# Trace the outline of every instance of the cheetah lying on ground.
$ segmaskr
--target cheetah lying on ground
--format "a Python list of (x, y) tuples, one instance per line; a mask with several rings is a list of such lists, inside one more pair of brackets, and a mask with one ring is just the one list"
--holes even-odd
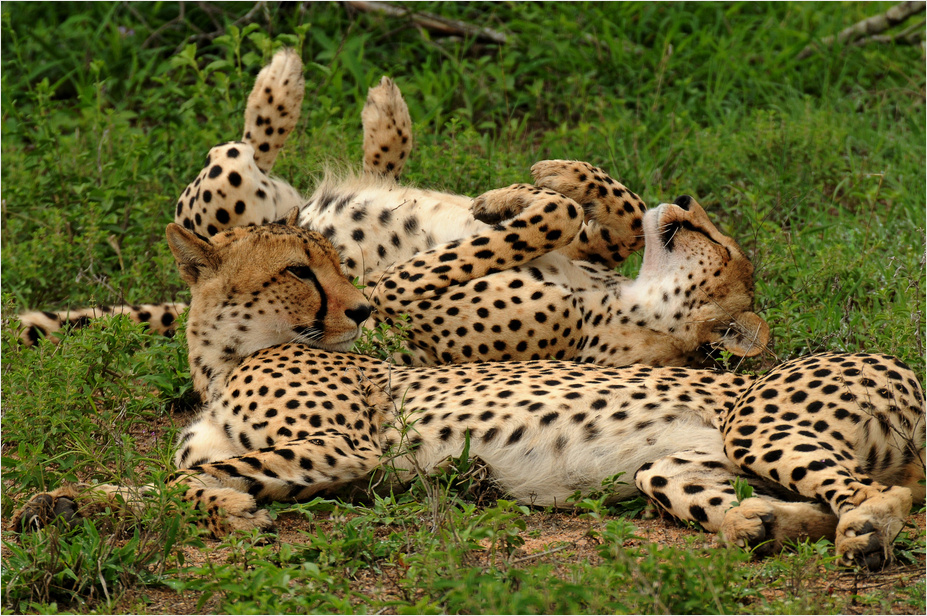
[[(911, 370), (895, 358), (878, 355), (821, 354), (786, 362), (760, 377), (682, 368), (657, 368), (639, 365), (615, 368), (560, 361), (505, 362), (422, 368), (398, 367), (364, 356), (347, 353), (373, 307), (342, 274), (336, 251), (322, 235), (294, 226), (296, 210), (286, 224), (231, 229), (206, 239), (172, 223), (167, 228), (168, 241), (193, 298), (188, 324), (189, 353), (195, 386), (206, 402), (198, 418), (180, 435), (175, 462), (188, 499), (207, 511), (213, 532), (272, 526), (260, 502), (298, 500), (365, 477), (387, 460), (398, 469), (432, 469), (461, 454), (467, 439), (470, 453), (486, 462), (499, 486), (524, 503), (561, 506), (573, 492), (597, 489), (604, 478), (620, 473), (674, 517), (694, 521), (739, 545), (775, 551), (788, 539), (829, 537), (844, 563), (878, 567), (891, 559), (891, 545), (913, 503), (924, 499), (924, 403), (922, 389)], [(98, 486), (90, 491), (69, 487), (35, 497), (13, 520), (19, 530), (42, 526), (56, 516), (81, 515), (112, 493), (132, 494), (124, 488)], [(732, 479), (745, 476), (758, 494), (733, 507)], [(501, 203), (525, 194), (516, 187), (492, 194)], [(542, 193), (527, 196), (526, 211), (551, 199)], [(630, 496), (635, 487), (619, 486), (617, 497)]]
[[(411, 149), (411, 121), (399, 90), (387, 78), (371, 90), (363, 114), (365, 139), (364, 176), (338, 181), (328, 178), (306, 203), (290, 185), (266, 176), (298, 117), (304, 89), (301, 63), (295, 53), (283, 51), (260, 74), (248, 102), (244, 140), (213, 147), (206, 166), (177, 202), (176, 222), (207, 237), (231, 226), (268, 223), (293, 206), (301, 206), (299, 225), (322, 232), (338, 249), (344, 273), (362, 280), (375, 311), (368, 327), (382, 320), (391, 325), (400, 313), (412, 316), (406, 352), (395, 359), (406, 364), (429, 365), (485, 360), (570, 359), (616, 366), (629, 364), (682, 365), (704, 363), (707, 346), (722, 348), (742, 357), (759, 354), (769, 340), (769, 326), (751, 310), (754, 293), (752, 265), (734, 241), (718, 231), (696, 201), (686, 196), (647, 212), (642, 200), (603, 171), (583, 162), (544, 161), (531, 168), (537, 186), (517, 185), (475, 198), (401, 186), (396, 181)], [(56, 313), (30, 313), (22, 316), (27, 341), (56, 330), (65, 322), (82, 324), (102, 309)], [(171, 328), (182, 303), (105, 309), (115, 313), (125, 312), (162, 330)], [(612, 270), (646, 241), (645, 256), (638, 278), (632, 281)], [(539, 194), (544, 194), (547, 202), (526, 210)]]

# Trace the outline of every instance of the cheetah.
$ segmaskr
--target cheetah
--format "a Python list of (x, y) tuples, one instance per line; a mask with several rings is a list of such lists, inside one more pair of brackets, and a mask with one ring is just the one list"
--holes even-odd
[[(227, 229), (208, 239), (171, 223), (166, 237), (193, 298), (188, 318), (189, 357), (195, 386), (205, 402), (197, 418), (179, 435), (175, 479), (188, 500), (207, 512), (207, 525), (215, 534), (273, 526), (263, 502), (300, 500), (364, 479), (388, 466), (398, 469), (386, 477), (399, 482), (414, 469), (434, 470), (465, 450), (486, 462), (500, 488), (523, 503), (564, 507), (573, 493), (598, 489), (604, 479), (622, 472), (635, 483), (617, 486), (616, 499), (642, 493), (676, 518), (697, 523), (731, 543), (766, 553), (793, 539), (828, 537), (844, 565), (879, 568), (892, 560), (892, 544), (914, 502), (924, 503), (925, 421), (923, 391), (912, 371), (896, 358), (882, 355), (826, 353), (784, 362), (761, 377), (689, 368), (634, 365), (619, 368), (556, 360), (477, 363), (432, 367), (406, 367), (347, 352), (374, 306), (343, 274), (337, 252), (322, 234), (295, 225), (296, 209), (283, 223)], [(14, 527), (23, 532), (65, 517), (89, 515), (117, 493), (134, 503), (125, 486), (69, 486), (34, 497), (14, 518)], [(734, 505), (734, 478), (748, 480), (756, 495)], [(524, 192), (512, 189), (492, 196), (503, 205), (508, 197), (524, 198)], [(545, 204), (550, 197), (542, 192), (527, 199)]]
[[(304, 90), (301, 63), (295, 53), (283, 50), (259, 75), (248, 102), (244, 140), (213, 147), (206, 165), (177, 202), (175, 222), (208, 238), (229, 227), (269, 222), (291, 207), (300, 207), (299, 225), (323, 233), (337, 249), (345, 275), (361, 280), (374, 311), (366, 326), (394, 325), (403, 314), (411, 317), (406, 346), (394, 359), (407, 365), (433, 365), (498, 360), (567, 359), (616, 366), (639, 362), (654, 365), (701, 365), (718, 347), (743, 358), (761, 353), (769, 341), (769, 326), (754, 311), (753, 265), (734, 240), (719, 232), (700, 205), (687, 195), (648, 211), (641, 199), (601, 169), (580, 161), (543, 161), (532, 166), (535, 185), (520, 184), (474, 198), (405, 186), (397, 182), (412, 146), (411, 119), (399, 89), (387, 78), (371, 90), (362, 114), (365, 146), (364, 175), (345, 179), (327, 178), (305, 203), (287, 183), (268, 176), (277, 153), (296, 124)], [(69, 322), (80, 325), (98, 311), (40, 312), (23, 315), (24, 339), (31, 342)], [(169, 330), (183, 303), (160, 307), (115, 307), (111, 312), (126, 313), (158, 330)], [(644, 244), (644, 258), (638, 278), (632, 280), (613, 270)]]

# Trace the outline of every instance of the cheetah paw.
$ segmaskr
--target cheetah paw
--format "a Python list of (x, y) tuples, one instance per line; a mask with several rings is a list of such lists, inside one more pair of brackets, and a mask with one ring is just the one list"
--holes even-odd
[(725, 542), (750, 550), (759, 555), (771, 553), (782, 546), (774, 539), (773, 526), (776, 517), (774, 507), (763, 499), (755, 498), (747, 498), (740, 505), (727, 511), (723, 520), (719, 533)]
[(275, 525), (268, 511), (264, 509), (259, 509), (255, 500), (251, 495), (228, 488), (208, 488), (201, 491), (197, 490), (194, 494), (194, 500), (198, 500), (200, 505), (206, 504), (207, 519), (205, 523), (214, 536), (221, 537), (236, 531), (247, 531), (256, 530), (269, 531), (273, 530)]
[(586, 210), (587, 222), (594, 217), (594, 205), (598, 200), (610, 197), (611, 188), (618, 189), (620, 196), (628, 192), (622, 185), (610, 178), (605, 171), (586, 162), (563, 160), (545, 160), (534, 164), (531, 169), (536, 185), (553, 190), (577, 201)]
[(408, 109), (399, 89), (392, 80), (384, 75), (378, 85), (369, 89), (367, 98), (361, 115), (364, 134), (364, 172), (386, 175), (398, 178), (412, 147), (411, 120)]
[(840, 563), (846, 566), (857, 566), (872, 569), (880, 569), (893, 561), (891, 544), (903, 528), (904, 520), (911, 508), (911, 491), (907, 488), (896, 486), (865, 501), (858, 507), (841, 516), (837, 528), (835, 544)]
[(22, 533), (37, 531), (52, 524), (61, 524), (69, 528), (77, 525), (78, 509), (77, 503), (71, 497), (61, 495), (57, 496), (47, 493), (41, 493), (32, 498), (14, 517), (12, 527), (15, 532)]
[(601, 169), (583, 161), (559, 160), (545, 160), (535, 163), (531, 168), (531, 173), (536, 185), (554, 190), (572, 198), (581, 198), (587, 193), (589, 182), (600, 181), (608, 175)]
[(264, 67), (257, 77), (248, 102), (248, 108), (255, 110), (261, 109), (268, 117), (272, 114), (290, 119), (285, 122), (291, 128), (296, 124), (300, 114), (305, 91), (302, 59), (293, 49), (282, 49), (276, 53), (270, 64)]
[(245, 130), (244, 141), (248, 142), (255, 150), (253, 156), (255, 163), (260, 170), (266, 173), (272, 169), (277, 155), (283, 146), (287, 137), (297, 124), (305, 91), (302, 60), (294, 50), (283, 49), (276, 54), (269, 65), (264, 67), (258, 75), (247, 103), (245, 114)]
[(411, 121), (407, 106), (398, 87), (389, 77), (383, 76), (378, 84), (368, 90), (368, 94), (362, 114), (362, 122), (366, 130), (372, 132), (390, 127), (406, 130), (406, 135), (410, 134)]
[(543, 191), (537, 187), (526, 184), (516, 184), (507, 187), (488, 191), (477, 197), (471, 205), (471, 213), (477, 220), (489, 224), (496, 224), (515, 217), (526, 209), (534, 201), (535, 196), (543, 192), (554, 194), (549, 191)]
[(275, 523), (266, 509), (255, 509), (254, 511), (248, 512), (237, 512), (235, 515), (229, 514), (226, 519), (227, 526), (230, 531), (248, 531), (252, 530), (273, 531), (275, 527)]

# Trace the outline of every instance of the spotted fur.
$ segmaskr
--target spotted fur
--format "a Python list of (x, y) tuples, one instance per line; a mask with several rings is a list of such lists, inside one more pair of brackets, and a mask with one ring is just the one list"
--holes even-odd
[[(559, 361), (502, 362), (432, 367), (396, 367), (372, 358), (343, 352), (360, 332), (360, 323), (373, 307), (342, 274), (334, 248), (321, 234), (282, 224), (226, 230), (207, 240), (173, 224), (168, 227), (168, 241), (194, 297), (189, 316), (189, 354), (196, 388), (206, 402), (198, 418), (180, 435), (175, 462), (187, 498), (208, 512), (210, 527), (217, 535), (235, 528), (269, 528), (272, 523), (261, 503), (300, 500), (365, 478), (386, 464), (399, 469), (398, 480), (413, 467), (430, 470), (461, 454), (467, 441), (470, 455), (484, 459), (500, 487), (521, 502), (565, 507), (570, 494), (597, 489), (604, 478), (623, 472), (635, 485), (619, 486), (616, 498), (642, 492), (678, 519), (697, 522), (735, 544), (773, 550), (792, 539), (829, 537), (844, 563), (878, 567), (891, 560), (891, 544), (915, 500), (924, 500), (924, 398), (916, 377), (900, 360), (883, 355), (820, 354), (785, 362), (761, 377), (692, 369), (636, 365), (618, 368)], [(19, 530), (42, 526), (57, 516), (89, 515), (92, 504), (127, 489), (112, 486), (80, 492), (71, 487), (35, 497), (14, 519)], [(749, 480), (757, 495), (733, 507), (735, 477)]]
[[(395, 360), (414, 366), (494, 360), (568, 359), (617, 366), (640, 362), (655, 365), (696, 365), (706, 362), (706, 352), (719, 347), (742, 357), (759, 354), (769, 342), (769, 326), (753, 312), (753, 266), (735, 242), (718, 231), (695, 200), (686, 196), (648, 211), (640, 198), (601, 169), (580, 161), (543, 161), (533, 166), (534, 185), (517, 185), (484, 194), (476, 199), (397, 184), (413, 143), (408, 110), (396, 85), (386, 78), (370, 91), (364, 110), (364, 175), (345, 179), (327, 178), (305, 204), (293, 187), (268, 176), (274, 158), (297, 120), (303, 93), (299, 58), (284, 50), (259, 74), (246, 114), (245, 141), (219, 145), (210, 151), (206, 166), (178, 201), (175, 222), (208, 238), (229, 227), (274, 221), (294, 206), (301, 206), (299, 225), (321, 232), (336, 246), (344, 273), (361, 280), (375, 311), (367, 325), (392, 324), (404, 313), (412, 316), (407, 347)], [(27, 342), (67, 320), (67, 313), (22, 316)], [(618, 274), (613, 268), (646, 243), (641, 273), (633, 280)], [(180, 305), (163, 306), (161, 324), (172, 319)], [(116, 307), (116, 311), (135, 314), (130, 307)]]

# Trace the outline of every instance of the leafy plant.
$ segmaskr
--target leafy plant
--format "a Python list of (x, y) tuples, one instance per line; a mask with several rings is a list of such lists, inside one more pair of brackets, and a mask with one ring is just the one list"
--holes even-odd
[(410, 352), (405, 348), (405, 342), (408, 338), (407, 332), (410, 326), (409, 317), (406, 313), (393, 319), (392, 325), (382, 322), (378, 323), (375, 328), (365, 328), (362, 332), (361, 337), (353, 344), (352, 351), (358, 353), (371, 356), (385, 361), (392, 362), (397, 354)]
[(752, 487), (747, 480), (741, 477), (735, 477), (730, 483), (734, 489), (735, 495), (735, 500), (731, 504), (732, 508), (738, 506), (745, 500), (753, 497), (754, 493), (753, 487)]

